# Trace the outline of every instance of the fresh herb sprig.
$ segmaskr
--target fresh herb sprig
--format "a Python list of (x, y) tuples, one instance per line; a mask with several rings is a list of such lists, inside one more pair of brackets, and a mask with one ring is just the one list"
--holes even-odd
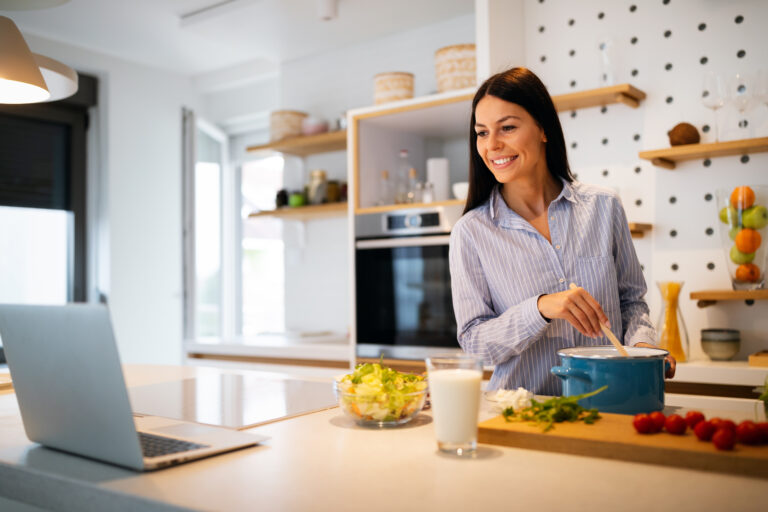
[(550, 430), (554, 427), (554, 423), (584, 421), (585, 424), (592, 424), (600, 418), (597, 408), (586, 409), (578, 404), (579, 400), (593, 396), (605, 390), (608, 386), (604, 386), (586, 394), (564, 397), (554, 397), (542, 402), (532, 399), (530, 406), (516, 412), (512, 407), (505, 408), (502, 414), (507, 421), (524, 421), (536, 423), (545, 432)]

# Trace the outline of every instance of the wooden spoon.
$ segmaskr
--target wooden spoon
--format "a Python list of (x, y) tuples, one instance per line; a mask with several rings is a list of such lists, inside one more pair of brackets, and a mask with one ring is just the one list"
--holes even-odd
[[(629, 355), (625, 348), (619, 341), (615, 335), (612, 332), (603, 322), (599, 322), (602, 330), (605, 335), (611, 342), (622, 356), (629, 357)], [(570, 283), (570, 289), (575, 289), (579, 287), (574, 283)]]

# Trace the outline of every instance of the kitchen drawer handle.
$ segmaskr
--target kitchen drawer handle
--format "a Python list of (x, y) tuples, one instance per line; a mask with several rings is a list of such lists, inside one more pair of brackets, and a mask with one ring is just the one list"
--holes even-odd
[(591, 383), (591, 378), (589, 374), (585, 371), (573, 368), (568, 368), (560, 366), (555, 366), (551, 368), (551, 373), (559, 378), (564, 379), (571, 377), (584, 380)]
[(439, 236), (405, 237), (401, 238), (391, 238), (364, 240), (356, 241), (356, 249), (371, 249), (384, 248), (405, 247), (428, 246), (448, 246), (451, 235), (441, 235)]

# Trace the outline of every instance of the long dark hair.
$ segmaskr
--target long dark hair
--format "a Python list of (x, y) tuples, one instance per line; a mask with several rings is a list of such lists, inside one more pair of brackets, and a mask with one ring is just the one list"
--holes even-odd
[(527, 68), (516, 67), (490, 77), (477, 90), (472, 103), (472, 112), (469, 127), (469, 189), (464, 214), (484, 203), (489, 197), (497, 181), (477, 151), (477, 135), (475, 131), (476, 118), (475, 113), (478, 102), (488, 94), (520, 106), (528, 112), (543, 130), (546, 137), (546, 162), (550, 173), (556, 180), (563, 179), (571, 183), (573, 179), (567, 158), (564, 136), (557, 112), (546, 88), (539, 78)]

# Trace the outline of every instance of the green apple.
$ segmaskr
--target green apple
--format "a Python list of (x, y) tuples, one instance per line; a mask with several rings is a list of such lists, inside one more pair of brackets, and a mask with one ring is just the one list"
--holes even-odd
[(741, 230), (743, 228), (736, 226), (738, 227), (734, 227), (729, 230), (729, 236), (731, 240), (734, 240), (736, 236)]
[(744, 253), (738, 250), (734, 244), (730, 251), (730, 257), (732, 261), (736, 264), (740, 265), (745, 263), (749, 263), (753, 261), (756, 253)]
[(765, 206), (759, 205), (755, 205), (745, 210), (742, 215), (742, 220), (744, 227), (754, 229), (760, 229), (764, 227), (768, 224), (768, 210)]
[(719, 213), (719, 218), (723, 223), (728, 224), (732, 226), (736, 226), (739, 224), (738, 217), (738, 211), (732, 206), (726, 206), (721, 209)]

